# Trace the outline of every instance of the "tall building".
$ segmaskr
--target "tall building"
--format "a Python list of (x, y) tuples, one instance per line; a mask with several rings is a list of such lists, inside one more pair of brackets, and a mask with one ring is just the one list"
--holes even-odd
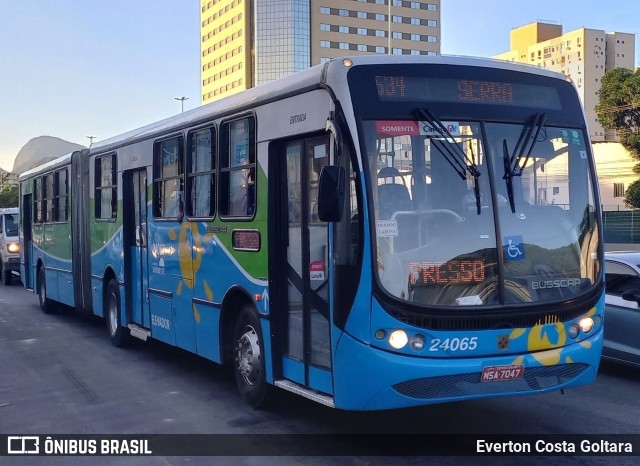
[(202, 104), (290, 74), (339, 56), (365, 54), (410, 54), (435, 55), (440, 53), (440, 0), (413, 1), (399, 0), (201, 0), (201, 88)]
[(614, 133), (603, 128), (596, 117), (595, 108), (599, 101), (599, 92), (602, 78), (607, 70), (618, 68), (627, 68), (634, 71), (635, 41), (635, 34), (618, 32), (606, 33), (602, 30), (582, 28), (563, 34), (562, 26), (558, 24), (535, 22), (512, 30), (510, 34), (510, 51), (495, 56), (494, 58), (517, 62), (527, 63), (563, 73), (573, 80), (578, 90), (584, 106), (592, 142), (617, 141)]

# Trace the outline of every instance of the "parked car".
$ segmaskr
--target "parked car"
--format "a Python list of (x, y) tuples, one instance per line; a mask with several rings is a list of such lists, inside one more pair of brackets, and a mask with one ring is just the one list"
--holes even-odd
[(618, 362), (640, 366), (640, 252), (606, 252), (605, 257), (605, 269), (606, 285), (603, 358)]

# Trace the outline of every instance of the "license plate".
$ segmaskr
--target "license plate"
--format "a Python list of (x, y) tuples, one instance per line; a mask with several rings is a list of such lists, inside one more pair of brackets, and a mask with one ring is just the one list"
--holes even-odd
[(489, 366), (482, 369), (481, 382), (488, 382), (499, 381), (514, 380), (522, 378), (524, 373), (524, 365), (508, 365), (504, 366)]

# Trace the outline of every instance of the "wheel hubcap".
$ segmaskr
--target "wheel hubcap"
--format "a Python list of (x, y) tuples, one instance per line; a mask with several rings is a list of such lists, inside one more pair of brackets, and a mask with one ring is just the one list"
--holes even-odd
[(244, 333), (239, 337), (237, 344), (237, 355), (236, 360), (238, 365), (238, 369), (245, 382), (249, 385), (253, 385), (258, 381), (260, 370), (260, 347), (257, 333), (253, 327), (247, 326)]

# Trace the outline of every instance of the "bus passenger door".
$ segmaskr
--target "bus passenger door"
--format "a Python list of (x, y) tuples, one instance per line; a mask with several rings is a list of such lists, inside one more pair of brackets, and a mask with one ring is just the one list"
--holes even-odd
[(125, 201), (123, 205), (124, 216), (123, 223), (124, 232), (125, 270), (125, 283), (128, 320), (145, 328), (150, 328), (149, 307), (146, 297), (148, 285), (147, 210), (147, 178), (146, 169), (126, 172), (124, 176)]
[(272, 217), (277, 226), (274, 228), (285, 235), (269, 235), (276, 259), (270, 263), (270, 276), (274, 276), (271, 309), (278, 314), (271, 317), (276, 321), (276, 333), (282, 358), (280, 370), (283, 377), (305, 387), (331, 395), (333, 391), (329, 315), (329, 283), (331, 270), (328, 259), (328, 225), (317, 218), (317, 194), (319, 174), (329, 157), (329, 135), (322, 136), (287, 142), (279, 147), (271, 160), (277, 173), (273, 172), (276, 179), (270, 193), (279, 199), (279, 208)]

